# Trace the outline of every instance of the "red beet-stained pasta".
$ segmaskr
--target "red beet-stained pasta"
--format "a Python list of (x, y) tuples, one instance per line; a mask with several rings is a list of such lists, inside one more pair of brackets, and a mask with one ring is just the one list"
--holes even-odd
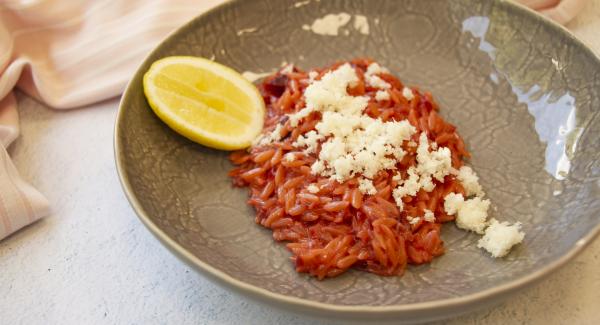
[[(401, 275), (408, 264), (428, 263), (435, 257), (444, 253), (444, 246), (440, 237), (441, 223), (455, 219), (444, 210), (444, 197), (451, 192), (465, 194), (463, 187), (452, 174), (445, 176), (442, 182), (434, 179), (435, 187), (430, 193), (422, 189), (415, 195), (402, 197), (403, 207), (401, 211), (391, 192), (398, 184), (390, 170), (382, 170), (372, 179), (377, 194), (365, 194), (359, 190), (358, 174), (341, 183), (328, 177), (312, 173), (311, 166), (318, 158), (320, 147), (314, 152), (308, 153), (292, 144), (302, 135), (314, 129), (321, 118), (321, 112), (313, 112), (293, 127), (288, 116), (306, 107), (304, 92), (308, 84), (347, 62), (341, 62), (327, 68), (314, 70), (311, 76), (295, 67), (282, 70), (266, 78), (259, 87), (267, 107), (264, 134), (272, 132), (279, 123), (281, 140), (231, 153), (230, 158), (237, 167), (230, 172), (234, 185), (249, 188), (250, 196), (248, 203), (256, 209), (256, 222), (273, 231), (273, 239), (286, 243), (298, 272), (306, 272), (321, 279), (336, 276), (352, 267), (382, 275)], [(406, 179), (408, 169), (416, 164), (416, 146), (408, 142), (418, 142), (420, 133), (425, 132), (430, 142), (450, 149), (452, 167), (459, 169), (462, 165), (462, 158), (469, 156), (462, 139), (454, 126), (446, 122), (438, 113), (439, 108), (429, 93), (413, 88), (410, 100), (403, 95), (404, 86), (400, 80), (386, 72), (379, 73), (379, 77), (390, 85), (384, 99), (375, 99), (378, 89), (365, 82), (365, 74), (372, 59), (356, 59), (350, 62), (360, 80), (346, 90), (350, 96), (369, 96), (368, 104), (362, 113), (385, 122), (407, 120), (418, 131), (401, 146), (406, 153), (396, 164), (394, 172)], [(433, 212), (436, 220), (428, 222), (423, 218), (426, 210)]]

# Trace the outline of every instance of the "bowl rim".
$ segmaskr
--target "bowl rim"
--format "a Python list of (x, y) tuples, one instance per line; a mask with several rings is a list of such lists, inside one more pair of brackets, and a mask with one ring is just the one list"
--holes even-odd
[[(137, 216), (148, 229), (163, 245), (184, 262), (203, 274), (216, 281), (220, 284), (244, 294), (252, 296), (264, 301), (282, 303), (289, 306), (329, 313), (343, 313), (347, 316), (365, 315), (370, 316), (386, 314), (410, 313), (419, 313), (447, 308), (466, 307), (472, 304), (488, 301), (501, 296), (524, 288), (542, 279), (561, 267), (580, 253), (600, 234), (600, 223), (591, 229), (570, 248), (565, 254), (537, 270), (529, 274), (488, 289), (462, 296), (422, 302), (397, 305), (377, 306), (360, 304), (356, 305), (342, 305), (316, 301), (273, 292), (237, 279), (217, 269), (195, 256), (175, 241), (154, 223), (153, 223), (135, 195), (124, 166), (123, 149), (120, 139), (120, 131), (126, 103), (132, 95), (133, 81), (138, 74), (142, 73), (140, 68), (150, 63), (151, 59), (161, 46), (174, 35), (200, 20), (205, 19), (215, 14), (219, 11), (236, 5), (245, 0), (227, 0), (222, 3), (195, 17), (170, 33), (144, 58), (129, 81), (121, 98), (115, 120), (113, 146), (118, 177), (126, 197)], [(577, 38), (565, 27), (519, 3), (501, 0), (487, 0), (499, 3), (531, 18), (542, 22), (558, 33), (569, 39), (593, 57), (600, 67), (600, 56), (585, 42)]]

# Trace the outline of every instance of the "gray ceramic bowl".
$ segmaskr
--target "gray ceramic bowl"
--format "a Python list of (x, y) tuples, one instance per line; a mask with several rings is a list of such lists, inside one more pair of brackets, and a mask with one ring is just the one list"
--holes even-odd
[[(600, 114), (600, 63), (596, 55), (562, 28), (506, 1), (459, 0), (447, 1), (321, 0), (291, 1), (230, 1), (183, 26), (153, 51), (134, 75), (121, 102), (114, 136), (117, 166), (126, 195), (145, 226), (173, 252), (202, 273), (221, 284), (258, 300), (306, 313), (356, 319), (401, 319), (407, 321), (434, 319), (466, 312), (492, 303), (543, 277), (568, 261), (600, 231)], [(449, 251), (429, 265), (409, 268), (403, 277), (383, 277), (355, 271), (322, 282), (295, 272), (283, 245), (273, 242), (270, 232), (254, 224), (253, 211), (245, 205), (246, 190), (232, 188), (226, 172), (231, 168), (226, 153), (205, 148), (180, 137), (158, 120), (147, 104), (142, 91), (142, 75), (154, 60), (171, 55), (195, 55), (213, 58), (240, 71), (269, 72), (285, 61), (307, 68), (359, 56), (370, 56), (388, 67), (406, 83), (431, 91), (442, 106), (442, 114), (459, 128), (473, 154), (472, 163), (497, 210), (492, 213), (497, 219), (523, 222), (526, 240), (505, 259), (492, 259), (476, 247), (477, 236), (456, 229), (452, 224), (444, 225), (443, 236)], [(327, 15), (342, 13), (339, 20), (350, 19), (333, 34), (334, 29), (319, 29), (314, 21)]]

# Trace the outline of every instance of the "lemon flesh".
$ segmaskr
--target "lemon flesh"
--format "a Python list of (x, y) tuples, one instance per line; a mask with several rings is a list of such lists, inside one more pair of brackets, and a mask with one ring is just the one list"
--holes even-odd
[(238, 150), (249, 146), (262, 130), (265, 110), (264, 102), (256, 87), (235, 71), (230, 68), (210, 60), (198, 57), (174, 56), (161, 59), (153, 63), (143, 78), (144, 93), (151, 108), (161, 120), (178, 133), (199, 144), (221, 150)]

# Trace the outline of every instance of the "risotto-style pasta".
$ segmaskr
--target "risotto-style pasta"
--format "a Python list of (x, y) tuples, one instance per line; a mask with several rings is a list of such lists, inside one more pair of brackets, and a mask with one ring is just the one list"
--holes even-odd
[[(456, 173), (463, 165), (462, 159), (469, 156), (464, 143), (453, 125), (445, 121), (438, 113), (439, 107), (430, 93), (404, 86), (402, 82), (385, 69), (374, 69), (373, 61), (368, 59), (356, 59), (349, 62), (339, 62), (327, 68), (304, 72), (296, 67), (289, 66), (266, 78), (259, 87), (267, 107), (263, 136), (250, 149), (231, 153), (230, 159), (237, 167), (230, 172), (234, 185), (249, 188), (250, 196), (248, 202), (256, 211), (256, 223), (271, 229), (274, 240), (285, 242), (297, 271), (308, 273), (321, 279), (336, 276), (352, 268), (384, 275), (401, 275), (408, 264), (428, 263), (435, 257), (444, 253), (444, 244), (440, 236), (441, 224), (455, 219), (455, 215), (449, 215), (444, 206), (444, 198), (451, 193), (470, 195)], [(364, 99), (365, 106), (361, 113), (369, 121), (392, 122), (407, 121), (411, 125), (409, 136), (400, 143), (394, 154), (384, 153), (385, 159), (393, 161), (369, 177), (355, 169), (340, 178), (335, 176), (342, 168), (325, 159), (321, 153), (325, 143), (332, 137), (318, 128), (331, 104), (323, 104), (322, 109), (307, 110), (306, 88), (343, 66), (350, 66), (357, 77), (343, 91), (345, 96)], [(426, 163), (419, 160), (419, 150), (432, 153), (441, 148), (449, 149), (447, 173), (427, 176), (431, 184), (418, 186), (425, 176), (413, 174)], [(354, 164), (361, 153), (348, 153), (344, 155)], [(313, 142), (311, 151), (306, 144), (312, 136)], [(352, 129), (352, 132), (367, 132), (362, 129)], [(417, 187), (409, 187), (412, 178)]]

